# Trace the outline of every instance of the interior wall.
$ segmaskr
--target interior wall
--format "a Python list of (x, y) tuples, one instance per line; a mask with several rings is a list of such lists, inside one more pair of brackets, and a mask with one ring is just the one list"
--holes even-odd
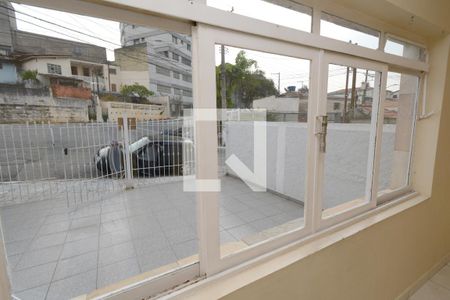
[[(238, 290), (222, 298), (227, 300), (248, 299), (375, 299), (395, 299), (416, 282), (424, 274), (430, 270), (450, 253), (450, 161), (450, 117), (450, 82), (449, 45), (450, 37), (445, 37), (430, 47), (434, 63), (441, 62), (441, 67), (430, 68), (430, 77), (443, 81), (428, 91), (428, 99), (430, 106), (440, 110), (433, 117), (419, 122), (419, 151), (421, 155), (416, 155), (416, 160), (421, 160), (416, 164), (414, 177), (416, 181), (427, 181), (434, 172), (431, 198), (422, 203), (356, 234), (283, 269)], [(439, 129), (438, 141), (434, 169), (429, 160), (434, 156), (430, 132), (425, 131)], [(439, 126), (439, 112), (442, 117)]]

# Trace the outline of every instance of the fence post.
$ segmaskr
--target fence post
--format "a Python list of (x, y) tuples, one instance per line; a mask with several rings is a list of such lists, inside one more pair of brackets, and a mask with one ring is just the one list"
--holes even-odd
[(125, 164), (125, 189), (133, 189), (134, 187), (132, 183), (132, 172), (130, 155), (129, 146), (129, 131), (127, 114), (124, 112), (123, 114), (122, 112), (123, 124), (123, 132), (124, 142)]

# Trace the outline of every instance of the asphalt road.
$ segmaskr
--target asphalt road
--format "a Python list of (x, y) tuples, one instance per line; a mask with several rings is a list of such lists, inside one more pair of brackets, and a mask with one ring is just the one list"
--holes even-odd
[[(48, 124), (12, 125), (0, 125), (0, 182), (11, 181), (23, 181), (49, 179), (73, 179), (96, 178), (100, 175), (94, 164), (93, 158), (98, 150), (102, 147), (109, 144), (113, 141), (123, 141), (122, 130), (119, 130), (116, 124), (106, 123), (91, 123), (87, 124)], [(136, 129), (128, 131), (130, 143), (144, 136), (175, 128), (183, 122), (179, 120), (174, 122), (166, 121), (158, 122), (138, 123)]]

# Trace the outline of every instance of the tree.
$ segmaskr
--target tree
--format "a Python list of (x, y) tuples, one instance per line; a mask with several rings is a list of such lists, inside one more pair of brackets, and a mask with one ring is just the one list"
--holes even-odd
[(154, 95), (155, 94), (144, 86), (136, 83), (132, 85), (122, 85), (121, 88), (120, 92), (122, 96), (129, 97), (133, 97), (146, 98), (146, 97)]
[[(235, 58), (235, 64), (228, 63), (225, 65), (226, 83), (226, 89), (227, 107), (243, 107), (250, 108), (253, 100), (277, 94), (277, 90), (272, 80), (265, 77), (265, 73), (263, 71), (258, 69), (257, 61), (247, 58), (244, 51), (240, 51)], [(217, 107), (221, 107), (220, 91), (221, 87), (220, 77), (221, 73), (221, 66), (216, 66)]]
[(36, 70), (25, 70), (20, 74), (23, 81), (28, 80), (37, 81), (37, 77), (38, 71)]

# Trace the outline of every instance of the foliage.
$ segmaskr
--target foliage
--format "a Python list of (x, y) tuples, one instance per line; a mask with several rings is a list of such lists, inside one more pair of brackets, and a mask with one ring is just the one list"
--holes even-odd
[(22, 72), (21, 75), (22, 80), (30, 80), (37, 81), (37, 77), (38, 71), (36, 70), (26, 70)]
[(133, 97), (146, 98), (146, 97), (154, 95), (155, 94), (144, 86), (136, 83), (132, 85), (122, 85), (121, 88), (120, 92), (122, 96), (129, 97)]
[[(235, 64), (226, 63), (225, 67), (227, 107), (240, 107), (251, 108), (253, 100), (277, 94), (277, 90), (275, 87), (273, 80), (266, 78), (263, 71), (258, 69), (257, 61), (247, 58), (244, 51), (240, 51), (235, 58)], [(221, 65), (216, 67), (217, 106), (221, 108)]]

